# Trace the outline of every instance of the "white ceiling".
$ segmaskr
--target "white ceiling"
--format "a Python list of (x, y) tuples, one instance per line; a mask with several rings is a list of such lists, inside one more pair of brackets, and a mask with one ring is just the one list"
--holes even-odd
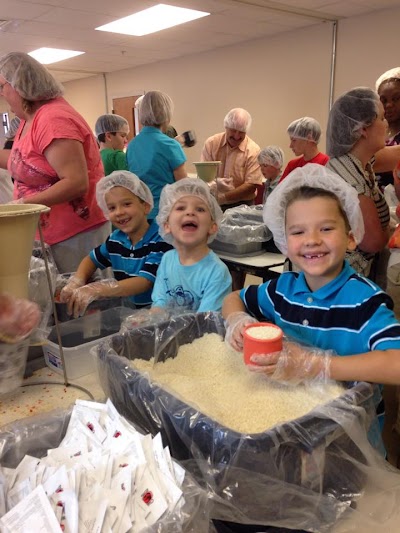
[[(69, 0), (0, 0), (0, 19), (6, 22), (0, 23), (0, 55), (13, 51), (29, 52), (40, 47), (52, 47), (85, 51), (83, 55), (49, 66), (55, 76), (63, 82), (105, 72), (111, 72), (178, 57), (193, 54), (320, 23), (321, 21), (351, 17), (382, 9), (400, 6), (400, 0), (232, 0), (134, 0)], [(210, 16), (147, 36), (136, 37), (97, 31), (94, 28), (161, 2), (211, 12)]]

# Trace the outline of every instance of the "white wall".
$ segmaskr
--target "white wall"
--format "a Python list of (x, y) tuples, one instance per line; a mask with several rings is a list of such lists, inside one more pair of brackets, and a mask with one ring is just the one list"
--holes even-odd
[[(279, 144), (285, 151), (286, 159), (294, 157), (288, 147), (287, 126), (294, 119), (307, 115), (315, 117), (325, 131), (327, 121), (332, 43), (332, 23), (319, 23), (311, 27), (208, 52), (105, 75), (108, 95), (108, 113), (112, 108), (112, 97), (140, 94), (145, 90), (157, 89), (167, 92), (176, 103), (172, 123), (179, 133), (189, 128), (196, 130), (198, 145), (186, 151), (189, 162), (198, 161), (203, 142), (210, 135), (222, 130), (223, 117), (231, 107), (245, 107), (253, 115), (253, 125), (249, 135), (262, 147), (271, 144)], [(335, 96), (357, 85), (373, 86), (377, 77), (388, 68), (400, 65), (398, 35), (399, 8), (339, 21), (336, 64)], [(66, 97), (77, 110), (82, 113), (93, 129), (97, 116), (107, 112), (104, 76), (93, 77), (66, 83)], [(8, 107), (0, 100), (0, 112)], [(321, 138), (321, 150), (325, 149), (325, 139)], [(189, 165), (188, 171), (193, 172), (195, 168)]]

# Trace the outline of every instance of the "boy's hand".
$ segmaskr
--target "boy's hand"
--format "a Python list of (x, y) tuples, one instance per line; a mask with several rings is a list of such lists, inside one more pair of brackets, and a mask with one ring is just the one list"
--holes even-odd
[(68, 280), (68, 282), (63, 288), (60, 293), (60, 302), (63, 303), (68, 303), (74, 291), (79, 288), (85, 285), (85, 280), (74, 275)]
[(251, 356), (251, 360), (255, 365), (247, 365), (251, 371), (264, 373), (272, 379), (277, 381), (289, 383), (293, 385), (303, 382), (316, 381), (326, 383), (330, 378), (330, 365), (332, 352), (330, 351), (308, 349), (298, 344), (291, 342), (285, 342), (282, 351), (263, 355), (259, 354)]
[(225, 321), (226, 332), (225, 337), (225, 341), (230, 347), (239, 352), (243, 351), (243, 333), (244, 327), (248, 324), (255, 323), (259, 322), (256, 319), (244, 312), (234, 312), (229, 315)]
[(112, 289), (118, 287), (118, 282), (113, 279), (105, 279), (107, 280), (102, 280), (85, 285), (74, 290), (68, 301), (67, 310), (69, 314), (73, 314), (74, 318), (77, 318), (83, 316), (87, 308), (90, 303), (101, 298), (108, 298)]

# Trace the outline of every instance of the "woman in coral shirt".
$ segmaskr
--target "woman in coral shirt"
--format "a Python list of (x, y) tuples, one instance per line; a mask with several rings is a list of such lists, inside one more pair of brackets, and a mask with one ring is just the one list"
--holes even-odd
[(104, 174), (98, 147), (92, 131), (82, 116), (73, 109), (62, 96), (63, 88), (43, 66), (27, 54), (14, 52), (0, 58), (0, 94), (5, 98), (11, 109), (21, 120), (12, 149), (0, 151), (0, 167), (8, 169), (14, 179), (14, 203), (37, 203), (51, 207), (50, 212), (41, 216), (40, 223), (45, 242), (50, 245), (55, 261), (60, 272), (73, 272), (92, 248), (102, 243), (110, 232), (110, 226), (95, 200), (95, 184)]

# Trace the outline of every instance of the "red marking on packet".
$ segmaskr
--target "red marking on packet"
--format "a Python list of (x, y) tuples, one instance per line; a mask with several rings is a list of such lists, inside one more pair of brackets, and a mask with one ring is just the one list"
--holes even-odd
[(150, 505), (154, 501), (153, 497), (153, 493), (149, 490), (147, 489), (142, 493), (141, 497), (143, 501), (146, 505)]
[(113, 437), (116, 438), (120, 437), (122, 434), (121, 432), (117, 430), (114, 434)]

